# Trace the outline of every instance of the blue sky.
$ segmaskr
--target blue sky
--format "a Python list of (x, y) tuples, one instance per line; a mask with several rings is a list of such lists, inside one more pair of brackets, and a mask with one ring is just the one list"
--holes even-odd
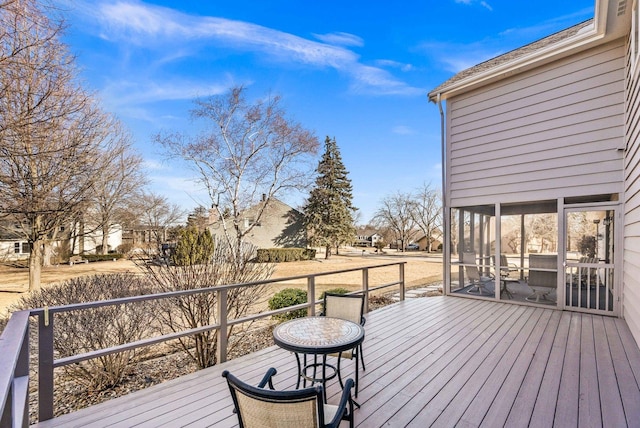
[[(325, 136), (335, 137), (354, 188), (354, 205), (360, 209), (362, 224), (371, 219), (382, 198), (397, 191), (410, 192), (426, 181), (440, 187), (440, 120), (437, 107), (427, 101), (427, 92), (461, 70), (593, 17), (595, 0), (550, 1), (400, 0), (393, 2), (373, 0), (306, 2), (283, 0), (255, 1), (188, 0), (178, 1), (146, 1), (59, 0), (69, 27), (63, 39), (76, 56), (82, 80), (100, 97), (104, 109), (115, 114), (127, 126), (145, 162), (152, 189), (188, 210), (211, 203), (192, 180), (193, 176), (179, 161), (167, 161), (152, 137), (161, 131), (187, 131), (195, 126), (188, 118), (193, 99), (222, 93), (233, 85), (244, 84), (251, 99), (279, 93), (290, 116), (324, 140)], [(281, 198), (295, 207), (302, 205), (306, 194), (289, 194)]]

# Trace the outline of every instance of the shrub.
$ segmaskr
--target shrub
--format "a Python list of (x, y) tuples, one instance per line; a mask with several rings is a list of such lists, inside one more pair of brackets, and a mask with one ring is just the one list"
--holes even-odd
[(326, 293), (334, 294), (338, 294), (342, 295), (347, 294), (351, 291), (350, 290), (343, 288), (336, 288), (332, 289), (329, 289), (322, 292), (320, 296), (320, 300), (323, 300)]
[(123, 254), (111, 253), (113, 254), (83, 254), (80, 258), (90, 261), (88, 262), (106, 261), (110, 261), (115, 259), (119, 259), (123, 258)]
[[(141, 263), (157, 292), (167, 292), (208, 288), (213, 289), (209, 292), (162, 299), (156, 306), (156, 314), (161, 333), (165, 334), (214, 325), (220, 321), (220, 315), (217, 310), (218, 302), (214, 288), (222, 285), (261, 281), (269, 278), (273, 272), (273, 264), (261, 264), (249, 262), (255, 255), (255, 247), (248, 243), (241, 246), (241, 252), (237, 253), (222, 239), (217, 239), (213, 242), (211, 256), (202, 258), (202, 263), (186, 264), (171, 266)], [(204, 330), (197, 333), (179, 338), (173, 345), (185, 351), (199, 368), (211, 367), (217, 363), (218, 330)], [(257, 303), (264, 301), (265, 291), (264, 284), (227, 290), (227, 315), (230, 320), (242, 318), (256, 309)], [(229, 353), (250, 333), (251, 321), (241, 324), (228, 326), (227, 336)], [(201, 249), (194, 245), (193, 253), (185, 252), (182, 260), (197, 260), (197, 254), (202, 254)]]
[[(273, 297), (269, 299), (268, 305), (270, 310), (274, 310), (305, 303), (307, 302), (307, 294), (306, 290), (291, 288), (287, 288), (276, 293)], [(274, 320), (283, 321), (292, 319), (305, 317), (307, 314), (307, 309), (299, 309), (288, 312), (273, 315)]]
[[(135, 341), (149, 336), (153, 317), (152, 302), (137, 302), (90, 309), (78, 310), (56, 314), (54, 321), (54, 351), (57, 358), (66, 357)], [(36, 290), (24, 296), (8, 310), (12, 311), (49, 306), (56, 306), (148, 294), (150, 290), (147, 282), (142, 278), (129, 273), (78, 277), (65, 282)], [(100, 357), (76, 364), (65, 366), (62, 369), (67, 376), (93, 391), (101, 390), (116, 385), (122, 381), (130, 365), (140, 360), (144, 351), (132, 350)]]
[(203, 233), (192, 227), (190, 227), (180, 231), (178, 240), (170, 260), (177, 266), (187, 266), (208, 263), (214, 255), (214, 242), (208, 228)]
[(126, 255), (133, 251), (133, 244), (128, 242), (120, 245), (116, 248), (116, 251), (117, 253)]
[(271, 248), (267, 249), (258, 249), (257, 254), (256, 261), (260, 263), (275, 263), (306, 260), (311, 260), (315, 258), (316, 253), (315, 249), (293, 248)]

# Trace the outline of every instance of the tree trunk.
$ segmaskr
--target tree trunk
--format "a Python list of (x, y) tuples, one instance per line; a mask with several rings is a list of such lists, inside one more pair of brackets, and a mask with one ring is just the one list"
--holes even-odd
[(52, 244), (48, 243), (43, 245), (43, 258), (42, 265), (43, 267), (47, 267), (51, 266), (51, 259), (53, 252)]
[(84, 219), (81, 219), (79, 223), (78, 244), (78, 254), (80, 255), (84, 254), (85, 249), (84, 248), (85, 239), (84, 228)]
[(326, 245), (325, 248), (325, 259), (329, 259), (331, 255), (331, 247), (330, 245)]
[(110, 228), (108, 224), (104, 224), (102, 227), (102, 247), (101, 254), (107, 254), (108, 252), (108, 244), (109, 232)]
[(39, 288), (41, 280), (41, 274), (43, 259), (43, 242), (39, 240), (33, 243), (29, 260), (29, 282), (27, 291), (31, 291)]

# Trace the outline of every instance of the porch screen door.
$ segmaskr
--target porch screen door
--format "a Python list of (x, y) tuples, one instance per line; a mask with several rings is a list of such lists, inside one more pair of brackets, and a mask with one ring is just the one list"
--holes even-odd
[(615, 284), (615, 219), (616, 207), (597, 207), (593, 208), (565, 208), (565, 257), (564, 261), (565, 271), (565, 309), (601, 314), (612, 315), (616, 314), (617, 288)]

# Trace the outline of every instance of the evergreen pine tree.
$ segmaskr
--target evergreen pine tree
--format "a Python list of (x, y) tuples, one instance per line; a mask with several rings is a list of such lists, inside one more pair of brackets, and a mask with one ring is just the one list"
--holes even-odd
[(305, 223), (310, 243), (314, 246), (324, 246), (326, 250), (326, 258), (330, 257), (332, 248), (337, 248), (342, 244), (352, 242), (355, 236), (355, 231), (353, 215), (356, 209), (352, 205), (352, 185), (340, 154), (335, 138), (331, 139), (327, 136), (325, 140), (325, 151), (316, 169), (317, 175), (314, 186), (304, 208)]

